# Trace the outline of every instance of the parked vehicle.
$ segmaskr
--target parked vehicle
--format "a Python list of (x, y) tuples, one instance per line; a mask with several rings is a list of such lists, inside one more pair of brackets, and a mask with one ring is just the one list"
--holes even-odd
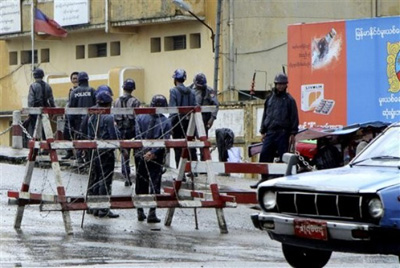
[(275, 179), (264, 182), (258, 186), (257, 197), (262, 211), (251, 216), (254, 226), (267, 232), (272, 239), (281, 242), (283, 253), (288, 263), (294, 267), (324, 267), (330, 259), (332, 251), (372, 254), (389, 254), (398, 255), (400, 260), (400, 121), (390, 126), (371, 142), (347, 165), (343, 167), (298, 174)]

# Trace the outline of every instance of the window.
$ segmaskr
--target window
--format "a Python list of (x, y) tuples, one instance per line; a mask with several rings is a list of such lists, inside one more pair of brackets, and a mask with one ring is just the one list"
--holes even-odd
[(85, 57), (85, 46), (83, 45), (79, 45), (77, 46), (76, 47), (76, 59), (84, 59)]
[(118, 41), (114, 41), (116, 42), (111, 42), (110, 45), (110, 55), (113, 56), (119, 56), (121, 54), (120, 47), (120, 42)]
[(161, 38), (157, 37), (158, 38), (151, 38), (151, 53), (161, 52)]
[(88, 47), (88, 57), (91, 58), (102, 57), (106, 57), (107, 55), (107, 43), (100, 43), (98, 44), (90, 44)]
[[(32, 63), (32, 52), (31, 50), (27, 50), (25, 51), (21, 51), (21, 64), (28, 64)], [(34, 63), (38, 63), (38, 59), (37, 50), (35, 50), (34, 53)]]
[(180, 50), (186, 49), (186, 35), (179, 35), (181, 36), (177, 36), (165, 37), (164, 48), (165, 51)]
[(49, 49), (41, 49), (40, 55), (41, 63), (46, 63), (50, 62), (50, 56)]
[(192, 49), (201, 48), (201, 37), (200, 33), (195, 33), (197, 34), (190, 34), (190, 48)]
[(18, 52), (14, 51), (16, 52), (9, 52), (9, 65), (17, 65), (18, 63)]

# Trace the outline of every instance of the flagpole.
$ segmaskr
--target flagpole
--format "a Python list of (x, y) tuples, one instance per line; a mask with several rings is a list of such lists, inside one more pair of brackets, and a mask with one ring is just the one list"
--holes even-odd
[(32, 72), (33, 72), (35, 68), (35, 64), (34, 55), (35, 57), (34, 50), (34, 43), (35, 39), (34, 32), (34, 25), (35, 11), (34, 13), (35, 5), (35, 1), (37, 0), (32, 0), (31, 7), (31, 48), (32, 52), (31, 60), (31, 64)]

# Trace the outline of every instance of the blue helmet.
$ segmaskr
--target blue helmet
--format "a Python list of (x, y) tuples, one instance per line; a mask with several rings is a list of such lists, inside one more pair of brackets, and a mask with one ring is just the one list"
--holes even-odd
[(182, 69), (179, 69), (175, 70), (173, 75), (172, 78), (180, 80), (186, 80), (187, 74), (186, 76), (186, 71)]
[(88, 81), (89, 79), (88, 74), (85, 72), (79, 72), (78, 77), (78, 81)]
[(286, 84), (288, 83), (288, 79), (287, 75), (283, 73), (280, 73), (276, 75), (274, 81), (274, 83), (281, 84)]
[(161, 95), (162, 94), (158, 94), (154, 96), (153, 97), (150, 104), (151, 107), (168, 107), (168, 102), (165, 96)]
[(207, 81), (206, 76), (202, 73), (198, 73), (194, 78), (193, 82), (196, 86), (203, 87), (207, 85)]
[(112, 97), (109, 92), (105, 91), (101, 91), (103, 92), (99, 92), (96, 96), (96, 99), (98, 103), (103, 104), (107, 104), (112, 102), (113, 101)]
[(35, 79), (38, 78), (43, 78), (44, 76), (44, 71), (42, 69), (38, 68), (36, 68), (33, 72), (33, 76)]
[(126, 79), (123, 84), (123, 89), (128, 91), (132, 91), (136, 89), (135, 81), (132, 79)]
[(112, 97), (113, 95), (113, 93), (111, 88), (107, 85), (100, 85), (97, 89), (95, 93), (96, 98), (98, 94), (99, 95), (102, 92), (108, 92)]

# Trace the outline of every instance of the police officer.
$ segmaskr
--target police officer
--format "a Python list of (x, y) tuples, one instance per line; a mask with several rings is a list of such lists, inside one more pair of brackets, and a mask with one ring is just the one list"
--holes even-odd
[[(43, 82), (44, 72), (41, 68), (36, 68), (33, 72), (33, 76), (35, 80), (29, 87), (28, 100), (28, 107), (55, 107), (55, 104), (52, 89), (49, 84), (44, 81)], [(32, 137), (35, 128), (37, 116), (35, 115), (29, 115), (29, 122), (28, 131)]]
[[(294, 143), (294, 138), (298, 131), (299, 120), (296, 102), (292, 96), (287, 92), (288, 78), (284, 73), (276, 74), (274, 81), (275, 85), (271, 96), (267, 98), (264, 104), (264, 109), (261, 124), (260, 132), (262, 136), (263, 144), (260, 155), (259, 162), (265, 162), (272, 163), (278, 151), (279, 161), (282, 161), (282, 157), (285, 152), (288, 152), (290, 144)], [(255, 189), (260, 182), (269, 178), (267, 176), (263, 176), (261, 181), (254, 185), (250, 186)]]
[[(95, 153), (94, 161), (95, 169), (96, 170), (94, 183), (89, 186), (94, 188), (91, 189), (94, 195), (111, 195), (112, 191), (112, 181), (114, 172), (115, 162), (114, 149), (98, 149)], [(113, 114), (95, 114), (90, 116), (88, 123), (88, 135), (89, 139), (108, 140), (116, 140), (119, 136), (118, 129), (115, 127)], [(113, 100), (111, 95), (107, 91), (103, 91), (96, 96), (98, 107), (105, 108), (110, 108)], [(93, 211), (93, 214), (101, 217), (116, 218), (120, 216), (114, 213), (109, 209), (101, 209)]]
[[(114, 106), (120, 108), (125, 108), (127, 107), (132, 108), (140, 106), (140, 101), (131, 94), (136, 88), (135, 81), (129, 78), (124, 81), (123, 86), (123, 96), (117, 99)], [(119, 114), (114, 116), (117, 123), (118, 128), (121, 134), (121, 139), (130, 139), (135, 138), (135, 115), (132, 114), (128, 115), (121, 115)], [(125, 179), (125, 186), (131, 186), (132, 184), (130, 176), (131, 172), (130, 165), (130, 149), (125, 149), (121, 151), (121, 165), (122, 173)]]
[[(93, 195), (98, 192), (96, 191), (98, 190), (93, 190), (92, 186), (95, 182), (96, 172), (99, 170), (95, 169), (95, 165), (90, 165), (91, 169), (90, 171), (89, 169), (89, 180), (88, 195)], [(83, 116), (83, 117), (80, 128), (80, 133), (85, 133), (85, 136), (88, 132), (89, 127), (88, 122), (91, 115), (87, 114)], [(103, 92), (107, 92), (110, 96), (114, 96), (111, 88), (107, 85), (100, 85), (97, 89), (95, 93), (96, 99), (97, 101), (97, 96)], [(89, 150), (85, 150), (87, 157), (86, 159), (91, 162), (94, 158), (95, 150), (91, 149)], [(98, 108), (100, 107), (98, 102), (98, 100), (96, 105), (89, 108)], [(89, 210), (88, 209), (88, 214), (92, 214), (93, 211)], [(96, 187), (96, 185), (93, 186)]]
[[(70, 106), (68, 107), (75, 108), (91, 107), (96, 104), (96, 100), (95, 91), (92, 87), (90, 87), (88, 82), (89, 80), (88, 74), (85, 72), (80, 72), (78, 75), (78, 80), (79, 86), (73, 90), (71, 97)], [(85, 138), (83, 133), (80, 132), (80, 128), (83, 117), (82, 115), (70, 115), (70, 121), (71, 127), (74, 131), (75, 139), (80, 139)], [(82, 152), (81, 150), (77, 150), (77, 157), (78, 163), (83, 163)]]
[[(69, 103), (70, 103), (73, 90), (77, 88), (78, 86), (78, 76), (79, 72), (72, 72), (70, 76), (70, 80), (72, 84), (72, 86), (69, 90), (68, 97), (68, 99), (66, 107), (69, 107)], [(72, 131), (70, 125), (69, 117), (67, 116), (65, 116), (65, 122), (64, 127), (63, 136), (65, 140), (72, 140)], [(73, 158), (73, 150), (68, 148), (67, 153), (62, 159), (68, 159)]]
[(211, 87), (207, 86), (207, 80), (205, 74), (199, 73), (194, 76), (193, 83), (190, 87), (193, 91), (194, 89), (197, 104), (201, 106), (216, 106), (216, 108), (213, 112), (203, 113), (202, 114), (203, 121), (205, 128), (207, 136), (208, 138), (208, 131), (212, 126), (214, 121), (217, 117), (218, 110), (219, 104), (215, 91)]
[[(192, 106), (197, 106), (196, 98), (194, 92), (190, 88), (185, 86), (184, 83), (187, 77), (185, 69), (178, 69), (173, 72), (172, 78), (174, 79), (174, 87), (170, 89), (169, 98), (169, 107)], [(186, 138), (186, 134), (188, 127), (189, 119), (189, 115), (185, 114), (171, 114), (170, 116), (173, 129), (172, 134), (173, 138), (176, 139)], [(176, 167), (178, 168), (182, 152), (182, 148), (174, 148), (175, 154)], [(195, 149), (190, 149), (191, 160), (197, 160)]]
[[(135, 153), (135, 156), (137, 165), (136, 172), (136, 179), (135, 192), (137, 195), (144, 194), (160, 194), (161, 182), (163, 166), (166, 152), (165, 148), (145, 148)], [(171, 125), (169, 119), (162, 114), (146, 114), (137, 116), (136, 129), (136, 134), (138, 139), (169, 139), (170, 135)], [(167, 99), (162, 95), (155, 95), (152, 99), (150, 106), (153, 107), (167, 107), (168, 105)], [(161, 221), (156, 215), (156, 208), (150, 208), (147, 220), (148, 223), (157, 223)], [(138, 221), (142, 221), (146, 219), (146, 216), (142, 208), (138, 208), (137, 211)]]

